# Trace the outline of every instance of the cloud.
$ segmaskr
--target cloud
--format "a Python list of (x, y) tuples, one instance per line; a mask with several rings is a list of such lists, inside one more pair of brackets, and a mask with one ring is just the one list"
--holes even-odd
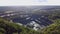
[(30, 5), (28, 6), (33, 5), (60, 5), (60, 0), (0, 0), (0, 6), (14, 6), (18, 5), (16, 6), (27, 5), (27, 6)]

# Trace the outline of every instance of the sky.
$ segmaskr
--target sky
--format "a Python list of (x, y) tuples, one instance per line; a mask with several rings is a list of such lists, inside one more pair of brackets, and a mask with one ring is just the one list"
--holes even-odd
[(60, 5), (60, 0), (0, 0), (0, 6), (26, 6), (39, 5)]

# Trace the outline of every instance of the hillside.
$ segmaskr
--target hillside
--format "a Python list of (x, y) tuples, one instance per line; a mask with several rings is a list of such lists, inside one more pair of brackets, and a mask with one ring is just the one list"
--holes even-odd
[[(57, 7), (55, 6), (55, 7), (51, 7), (51, 8), (48, 6), (48, 7), (41, 7), (41, 8), (40, 7), (30, 7), (30, 8), (29, 7), (0, 7), (0, 17), (2, 17), (2, 18), (0, 18), (0, 34), (60, 34), (59, 32), (60, 32), (60, 7), (59, 6)], [(23, 26), (19, 25), (21, 23)], [(11, 20), (11, 21), (8, 20)], [(26, 27), (23, 27), (26, 26)], [(1, 9), (3, 9), (1, 10)], [(13, 21), (11, 22), (11, 21)], [(26, 28), (26, 27), (28, 27)], [(36, 31), (35, 30), (36, 30)], [(38, 31), (38, 32), (37, 32)]]
[[(2, 18), (0, 18), (0, 34), (56, 34), (60, 34), (60, 19), (58, 19), (54, 20), (54, 23), (45, 28), (41, 31), (40, 32), (40, 33), (31, 29), (27, 28), (23, 26), (17, 25), (19, 24), (14, 23)], [(27, 32), (28, 32), (29, 33), (27, 33)]]
[(21, 26), (19, 25), (14, 23), (2, 18), (0, 18), (0, 34), (38, 34), (40, 33), (31, 29), (25, 28), (27, 27)]
[[(60, 7), (58, 6), (5, 6), (3, 7), (4, 6), (0, 7), (0, 17), (1, 17), (11, 20), (15, 23), (16, 22), (17, 24), (17, 22), (22, 24), (25, 25), (30, 25), (30, 23), (36, 22), (33, 24), (36, 24), (37, 22), (39, 29), (44, 28), (44, 27), (49, 25), (53, 23), (50, 19), (54, 19), (58, 18), (59, 20), (60, 16)], [(34, 27), (33, 26), (33, 28), (34, 28)]]
[(60, 34), (60, 19), (56, 19), (58, 20), (54, 20), (54, 23), (47, 27), (42, 30), (42, 34)]

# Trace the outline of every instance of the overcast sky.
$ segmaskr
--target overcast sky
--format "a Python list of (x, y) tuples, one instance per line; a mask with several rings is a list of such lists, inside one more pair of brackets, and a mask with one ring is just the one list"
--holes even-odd
[(60, 5), (60, 0), (0, 0), (0, 6), (21, 6), (21, 5), (25, 6), (26, 4), (26, 6), (35, 5)]

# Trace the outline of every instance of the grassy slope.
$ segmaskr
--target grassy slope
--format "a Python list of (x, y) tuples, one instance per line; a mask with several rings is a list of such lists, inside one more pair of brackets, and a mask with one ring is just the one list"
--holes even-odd
[(60, 34), (60, 19), (56, 19), (58, 20), (55, 20), (53, 24), (52, 24), (48, 27), (44, 29), (43, 29), (42, 33), (45, 34)]

